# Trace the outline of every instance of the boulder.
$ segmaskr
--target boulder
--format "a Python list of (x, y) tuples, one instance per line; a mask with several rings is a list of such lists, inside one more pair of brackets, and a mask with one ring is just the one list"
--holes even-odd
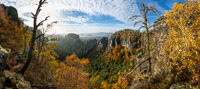
[(3, 48), (0, 44), (0, 63), (1, 67), (0, 65), (1, 72), (0, 70), (1, 73), (1, 75), (6, 66), (6, 61), (8, 57), (8, 53), (9, 55), (11, 51), (10, 49)]
[(6, 70), (3, 72), (5, 79), (4, 87), (9, 87), (19, 89), (32, 89), (31, 86), (30, 82), (26, 81), (22, 75), (14, 72), (11, 72)]

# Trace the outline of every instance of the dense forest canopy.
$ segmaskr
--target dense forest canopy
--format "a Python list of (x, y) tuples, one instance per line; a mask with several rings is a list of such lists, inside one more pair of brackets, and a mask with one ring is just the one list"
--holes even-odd
[(62, 38), (58, 41), (54, 42), (56, 43), (58, 47), (55, 51), (57, 52), (59, 56), (59, 60), (64, 60), (66, 56), (66, 55), (70, 55), (74, 53), (79, 57), (81, 58), (86, 57), (87, 57), (87, 56), (90, 52), (96, 48), (97, 44), (97, 40), (93, 39), (95, 40), (81, 40), (79, 37), (79, 35), (73, 34), (69, 34), (67, 35), (63, 38)]

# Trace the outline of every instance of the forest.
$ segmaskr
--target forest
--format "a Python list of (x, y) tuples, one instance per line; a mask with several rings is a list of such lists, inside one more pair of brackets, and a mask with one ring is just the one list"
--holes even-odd
[[(62, 37), (58, 37), (51, 35), (47, 35), (48, 31), (52, 30), (60, 21), (52, 21), (47, 24), (43, 23), (48, 22), (51, 17), (47, 15), (43, 20), (39, 20), (38, 16), (44, 11), (42, 7), (48, 4), (48, 0), (39, 0), (35, 6), (35, 12), (31, 12), (32, 26), (26, 25), (24, 19), (19, 16), (17, 8), (13, 6), (7, 6), (0, 2), (0, 65), (1, 69), (0, 76), (0, 89), (200, 89), (200, 0), (186, 0), (181, 3), (174, 3), (171, 10), (167, 10), (161, 15), (159, 11), (153, 6), (148, 5), (141, 2), (140, 14), (133, 14), (129, 19), (137, 29), (121, 29), (115, 32), (110, 37), (103, 37), (100, 39), (81, 39), (79, 34), (73, 33), (69, 33)], [(151, 24), (149, 24), (149, 14), (153, 14), (158, 18)], [(139, 18), (141, 20), (135, 20)]]

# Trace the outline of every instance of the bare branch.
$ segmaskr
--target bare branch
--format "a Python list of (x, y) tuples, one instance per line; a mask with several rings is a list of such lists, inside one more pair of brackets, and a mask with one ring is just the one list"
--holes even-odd
[(41, 28), (42, 32), (43, 33), (36, 37), (36, 39), (37, 39), (43, 35), (47, 34), (45, 33), (48, 32), (49, 29), (53, 27), (54, 24), (57, 24), (57, 21), (55, 21), (49, 24), (47, 24), (47, 28), (45, 30), (43, 26), (41, 26), (42, 30)]
[(139, 17), (144, 17), (141, 15), (135, 15), (130, 18), (128, 19), (130, 20), (134, 20), (138, 18)]
[(151, 24), (149, 20), (148, 19), (147, 21), (150, 26)]
[(148, 27), (148, 29), (152, 28), (154, 25), (152, 25)]
[(44, 33), (41, 34), (36, 37), (36, 39), (37, 39), (44, 35)]
[(138, 30), (142, 30), (140, 29), (145, 28), (145, 26), (141, 26)]
[(47, 16), (46, 18), (39, 23), (36, 27), (37, 28), (42, 25), (43, 25), (44, 22), (47, 21), (50, 16)]
[(32, 16), (34, 17), (35, 16), (31, 11)]
[(146, 11), (144, 10), (146, 9), (144, 4), (145, 3), (141, 2), (143, 10), (142, 8), (142, 11)]
[(135, 22), (134, 26), (135, 26), (139, 23), (145, 24), (144, 23), (144, 21), (137, 21), (139, 22)]
[(147, 12), (150, 11), (152, 11), (157, 14), (158, 17), (159, 17), (158, 13), (159, 13), (161, 12), (151, 6), (150, 5), (146, 5), (146, 8), (151, 8), (147, 10)]

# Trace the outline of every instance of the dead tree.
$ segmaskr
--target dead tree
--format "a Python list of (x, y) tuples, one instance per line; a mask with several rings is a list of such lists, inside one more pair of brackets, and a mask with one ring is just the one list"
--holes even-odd
[(150, 25), (150, 23), (147, 18), (147, 14), (153, 14), (154, 13), (159, 17), (158, 13), (160, 13), (158, 10), (149, 5), (145, 5), (142, 1), (141, 3), (142, 4), (142, 8), (141, 12), (142, 10), (142, 15), (135, 15), (130, 18), (132, 20), (134, 20), (138, 18), (138, 17), (142, 17), (144, 20), (139, 21), (135, 22), (134, 26), (135, 26), (139, 23), (141, 23), (144, 25), (142, 26), (137, 30), (143, 29), (141, 28), (145, 28), (146, 32), (146, 34), (145, 34), (147, 38), (146, 37), (147, 42), (146, 40), (147, 44), (146, 42), (147, 59), (149, 62), (149, 67), (148, 71), (151, 76), (151, 65), (150, 50), (150, 44), (149, 40), (150, 38), (150, 34), (149, 29), (153, 27), (153, 25)]
[(38, 16), (42, 9), (41, 10), (42, 5), (47, 4), (46, 0), (40, 0), (38, 5), (37, 3), (36, 5), (38, 6), (36, 11), (35, 14), (31, 13), (33, 17), (32, 18), (34, 19), (33, 22), (32, 38), (30, 42), (30, 49), (28, 53), (28, 58), (24, 66), (20, 72), (22, 75), (24, 74), (28, 67), (32, 59), (33, 55), (34, 47), (36, 39), (37, 39), (44, 35), (44, 33), (39, 35), (37, 35), (38, 28), (43, 25), (44, 22), (47, 21), (50, 16), (48, 16), (43, 20), (41, 22), (37, 23), (37, 20)]

